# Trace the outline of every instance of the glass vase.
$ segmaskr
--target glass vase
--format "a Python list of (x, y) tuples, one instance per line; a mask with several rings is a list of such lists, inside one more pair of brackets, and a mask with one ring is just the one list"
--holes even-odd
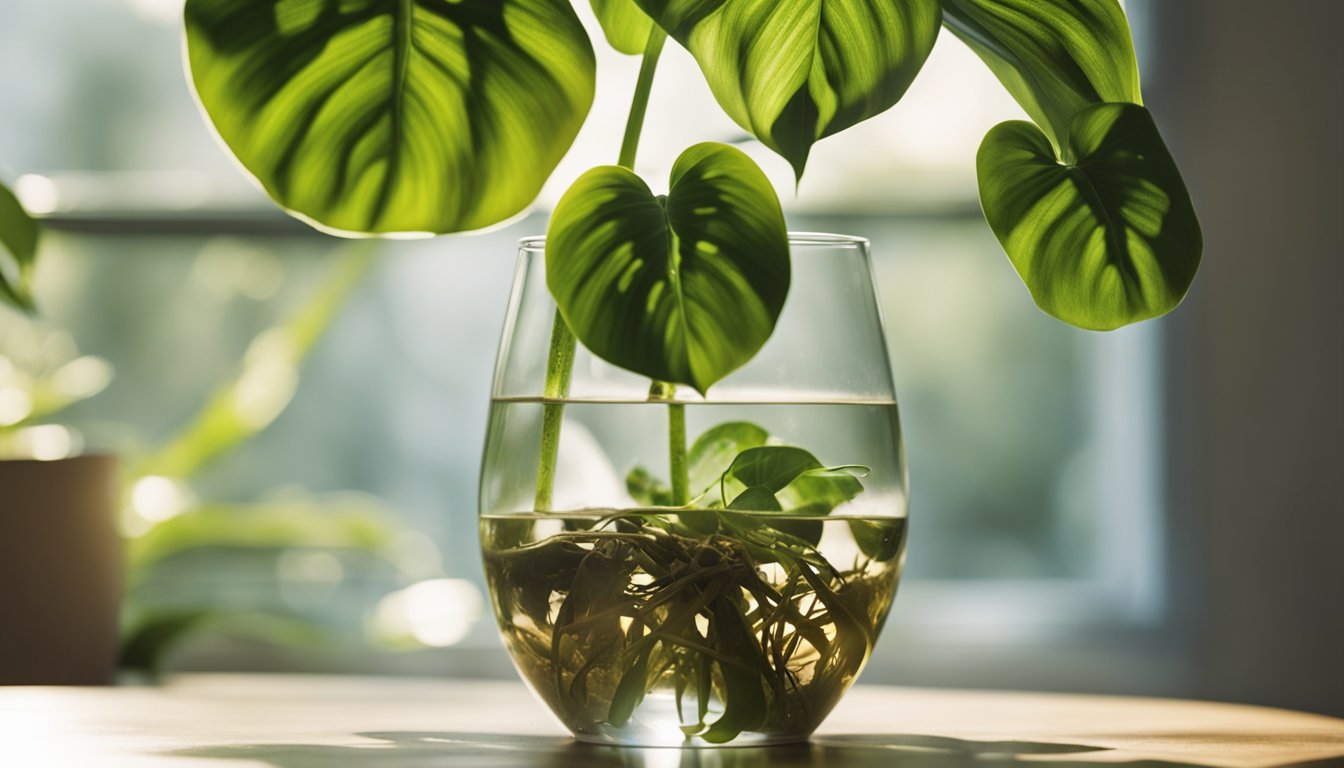
[(567, 382), (555, 372), (566, 356), (562, 336), (552, 336), (557, 309), (546, 287), (543, 239), (522, 240), (494, 378), (479, 497), (483, 557), (491, 599), (504, 643), (524, 681), (575, 735), (582, 741), (635, 746), (759, 745), (804, 740), (825, 718), (865, 666), (892, 602), (905, 556), (907, 477), (894, 389), (866, 240), (834, 235), (792, 234), (792, 287), (774, 333), (755, 357), (700, 396), (688, 387), (666, 388), (576, 348)]

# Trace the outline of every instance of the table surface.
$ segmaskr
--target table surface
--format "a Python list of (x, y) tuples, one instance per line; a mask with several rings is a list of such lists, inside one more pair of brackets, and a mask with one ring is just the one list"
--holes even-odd
[(851, 691), (809, 744), (769, 748), (675, 749), (627, 749), (576, 744), (519, 683), (441, 680), (270, 675), (191, 675), (177, 677), (158, 687), (82, 688), (31, 687), (0, 688), (0, 766), (239, 768), (382, 768), (462, 766), (572, 768), (787, 768), (791, 766), (937, 768), (1043, 765), (1054, 766), (1141, 765), (1145, 768), (1311, 766), (1344, 765), (1344, 719), (1243, 705), (1155, 699), (914, 689), (860, 686)]

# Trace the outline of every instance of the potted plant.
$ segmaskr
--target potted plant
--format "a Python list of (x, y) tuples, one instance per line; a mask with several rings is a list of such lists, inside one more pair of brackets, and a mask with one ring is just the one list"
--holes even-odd
[[(1163, 314), (1181, 302), (1199, 264), (1202, 236), (1183, 182), (1141, 98), (1129, 27), (1116, 0), (887, 0), (877, 3), (741, 0), (591, 0), (609, 44), (643, 60), (617, 162), (582, 174), (554, 210), (545, 240), (524, 241), (497, 370), (480, 499), (485, 560), (499, 622), (516, 663), (540, 696), (581, 739), (634, 744), (779, 742), (807, 737), (863, 667), (890, 603), (904, 551), (905, 481), (894, 397), (862, 239), (788, 234), (775, 191), (754, 163), (733, 146), (700, 143), (681, 154), (662, 195), (632, 171), (656, 64), (668, 36), (693, 54), (724, 112), (803, 175), (812, 145), (893, 106), (913, 81), (943, 25), (978, 53), (1032, 119), (1001, 124), (987, 134), (976, 159), (984, 215), (1036, 303), (1049, 314), (1085, 329), (1106, 330)], [(187, 0), (185, 20), (190, 75), (205, 112), (238, 160), (282, 207), (330, 232), (371, 234), (459, 232), (499, 223), (526, 208), (572, 141), (591, 106), (595, 65), (590, 40), (566, 0), (415, 0), (348, 4), (263, 0)]]
[[(69, 405), (97, 393), (107, 384), (107, 363), (91, 356), (44, 358), (31, 366), (0, 353), (0, 511), (0, 625), (0, 684), (100, 684), (110, 682), (115, 672), (122, 568), (116, 522), (119, 477), (115, 458), (104, 455), (79, 455), (70, 432), (61, 426), (43, 422)], [(37, 250), (39, 228), (9, 189), (0, 184), (0, 302), (24, 313), (34, 308), (29, 281)], [(30, 339), (30, 349), (53, 348), (46, 337)]]

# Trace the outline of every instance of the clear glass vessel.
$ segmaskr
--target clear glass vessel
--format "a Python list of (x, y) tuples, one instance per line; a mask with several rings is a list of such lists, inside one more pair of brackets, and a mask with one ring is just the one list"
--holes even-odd
[[(523, 240), (496, 368), (480, 489), (482, 555), (494, 609), (504, 641), (524, 680), (581, 741), (640, 746), (782, 743), (807, 739), (853, 682), (869, 657), (892, 602), (905, 556), (907, 477), (893, 384), (865, 239), (793, 233), (791, 290), (773, 335), (755, 358), (700, 396), (685, 386), (670, 392), (577, 348), (566, 392), (546, 380), (555, 306), (546, 286), (543, 239)], [(548, 423), (560, 425), (558, 441), (546, 437)]]

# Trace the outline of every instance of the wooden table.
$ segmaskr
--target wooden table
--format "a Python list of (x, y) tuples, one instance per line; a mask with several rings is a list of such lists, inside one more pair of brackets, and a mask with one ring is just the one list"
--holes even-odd
[(21, 768), (129, 766), (200, 768), (531, 767), (550, 768), (787, 768), (791, 766), (937, 768), (1043, 765), (1055, 766), (1140, 765), (1150, 768), (1185, 766), (1344, 766), (1344, 719), (1265, 708), (1174, 700), (856, 687), (809, 744), (792, 747), (682, 750), (594, 747), (574, 743), (519, 683), (258, 675), (195, 675), (175, 678), (162, 687), (80, 688), (0, 688), (0, 765)]

